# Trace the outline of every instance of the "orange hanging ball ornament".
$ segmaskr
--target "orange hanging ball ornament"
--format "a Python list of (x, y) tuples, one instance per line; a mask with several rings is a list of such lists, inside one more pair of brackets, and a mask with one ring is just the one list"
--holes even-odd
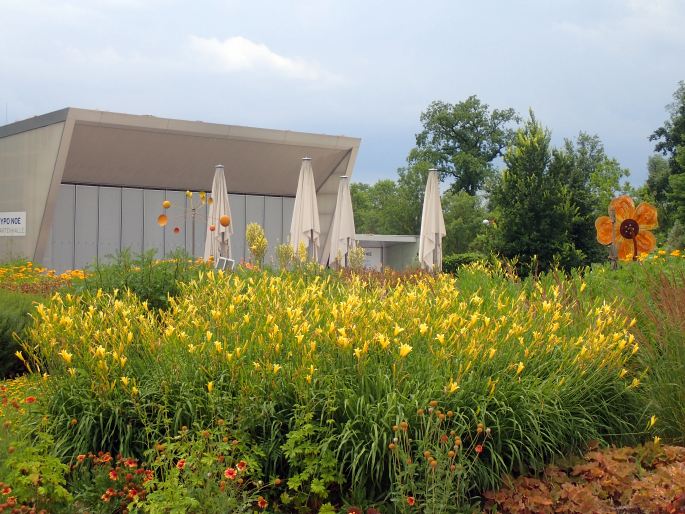
[(168, 222), (168, 217), (164, 214), (160, 214), (157, 220), (158, 225), (161, 227), (162, 227), (166, 226)]
[(227, 215), (222, 215), (219, 220), (221, 225), (224, 227), (228, 227), (229, 226), (231, 221), (229, 216)]
[(209, 228), (210, 232), (214, 232), (216, 230), (216, 226), (212, 224), (212, 225), (209, 226)]
[(168, 200), (164, 200), (162, 204), (163, 208), (166, 209), (170, 208), (171, 206), (171, 202)]

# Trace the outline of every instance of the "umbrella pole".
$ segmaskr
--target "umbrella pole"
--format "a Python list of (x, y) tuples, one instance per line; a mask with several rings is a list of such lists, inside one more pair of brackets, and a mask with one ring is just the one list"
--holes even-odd
[(350, 239), (348, 236), (346, 244), (345, 261), (345, 267), (348, 267), (348, 258), (350, 246)]
[(313, 229), (310, 229), (309, 251), (309, 252), (311, 260), (314, 260), (314, 253), (313, 234)]
[(432, 272), (434, 273), (436, 272), (437, 264), (438, 243), (437, 234), (435, 234), (435, 244), (433, 252), (433, 261)]

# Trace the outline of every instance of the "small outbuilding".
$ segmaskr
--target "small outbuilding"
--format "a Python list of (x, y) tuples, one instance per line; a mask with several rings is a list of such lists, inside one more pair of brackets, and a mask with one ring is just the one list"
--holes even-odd
[(391, 235), (369, 234), (356, 234), (357, 244), (365, 249), (365, 267), (375, 269), (379, 271), (386, 267), (398, 270), (403, 270), (413, 265), (419, 267), (418, 261), (419, 237), (414, 235)]

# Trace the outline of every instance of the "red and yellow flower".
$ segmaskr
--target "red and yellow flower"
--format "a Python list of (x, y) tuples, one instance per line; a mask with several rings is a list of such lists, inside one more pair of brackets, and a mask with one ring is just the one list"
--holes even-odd
[(636, 260), (638, 255), (650, 252), (656, 246), (656, 239), (650, 230), (658, 227), (657, 209), (649, 203), (642, 203), (636, 208), (632, 199), (625, 194), (612, 200), (609, 206), (609, 213), (615, 213), (615, 224), (609, 216), (600, 216), (595, 222), (598, 243), (605, 245), (616, 244), (618, 258), (622, 260)]

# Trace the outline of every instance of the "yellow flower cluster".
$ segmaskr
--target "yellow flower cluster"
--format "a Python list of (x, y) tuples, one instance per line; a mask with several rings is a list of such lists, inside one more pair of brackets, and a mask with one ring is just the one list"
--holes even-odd
[(662, 249), (653, 254), (641, 253), (638, 257), (639, 261), (653, 260), (651, 261), (667, 260), (671, 257), (680, 258), (685, 258), (685, 250), (675, 249), (669, 251)]
[(11, 263), (0, 266), (0, 287), (10, 289), (17, 289), (29, 292), (34, 291), (39, 292), (45, 289), (50, 289), (59, 287), (75, 279), (81, 279), (85, 277), (85, 272), (82, 270), (69, 270), (59, 274), (53, 270), (34, 265), (31, 261), (24, 263)]
[(533, 285), (529, 290), (504, 278), (488, 277), (482, 268), (472, 270), (489, 282), (465, 287), (451, 275), (429, 276), (394, 286), (372, 285), (355, 276), (345, 281), (334, 275), (312, 275), (253, 273), (246, 276), (209, 272), (184, 287), (167, 312), (153, 313), (130, 293), (98, 294), (92, 299), (56, 294), (49, 306), (38, 306), (38, 322), (28, 335), (38, 348), (32, 357), (40, 369), (49, 364), (53, 374), (61, 368), (67, 377), (88, 376), (97, 394), (107, 394), (117, 388), (131, 395), (140, 380), (131, 361), (145, 358), (145, 367), (169, 358), (179, 367), (201, 375), (204, 392), (215, 392), (219, 374), (242, 380), (285, 380), (309, 388), (324, 376), (343, 372), (364, 375), (371, 367), (386, 370), (398, 378), (420, 372), (447, 394), (460, 394), (462, 379), (475, 373), (483, 378), (483, 393), (493, 395), (503, 380), (518, 381), (537, 376), (552, 377), (560, 383), (602, 370), (625, 381), (626, 387), (637, 387), (640, 381), (625, 369), (638, 348), (630, 331), (630, 321), (621, 316), (615, 306), (583, 297), (584, 284)]

